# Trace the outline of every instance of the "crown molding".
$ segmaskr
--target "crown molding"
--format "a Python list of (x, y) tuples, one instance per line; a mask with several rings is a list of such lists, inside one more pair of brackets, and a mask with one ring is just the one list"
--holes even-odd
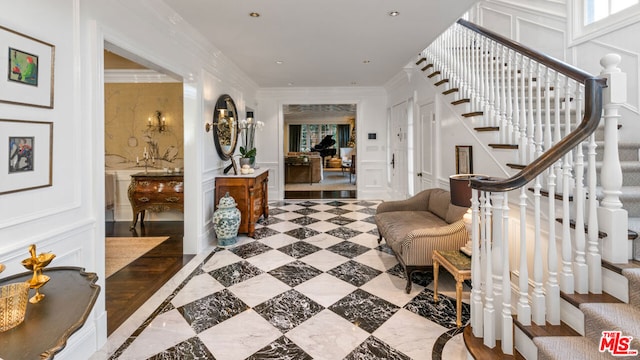
[(167, 75), (159, 73), (153, 70), (134, 69), (136, 70), (104, 70), (104, 82), (107, 83), (175, 83), (181, 82)]

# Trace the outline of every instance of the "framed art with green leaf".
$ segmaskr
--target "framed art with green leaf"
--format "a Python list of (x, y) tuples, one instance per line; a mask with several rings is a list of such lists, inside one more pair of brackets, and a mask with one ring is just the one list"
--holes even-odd
[(53, 108), (54, 102), (54, 59), (55, 47), (48, 43), (0, 26), (0, 72), (6, 71), (6, 75), (0, 74), (0, 102), (46, 108)]

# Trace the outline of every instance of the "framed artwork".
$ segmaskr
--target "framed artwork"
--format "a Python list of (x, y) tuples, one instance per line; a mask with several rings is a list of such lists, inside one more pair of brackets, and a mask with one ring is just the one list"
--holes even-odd
[(472, 148), (472, 146), (456, 146), (456, 174), (469, 174), (473, 173)]
[(0, 27), (0, 102), (46, 108), (53, 108), (54, 100), (54, 60), (55, 46), (1, 26)]
[(50, 186), (52, 185), (52, 156), (53, 122), (24, 121), (0, 119), (0, 195)]

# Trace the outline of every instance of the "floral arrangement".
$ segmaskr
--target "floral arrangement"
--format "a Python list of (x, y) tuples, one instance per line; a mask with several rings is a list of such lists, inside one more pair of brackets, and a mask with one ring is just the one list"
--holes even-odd
[(239, 124), (242, 143), (240, 150), (241, 158), (247, 158), (251, 159), (251, 164), (255, 163), (255, 158), (257, 154), (257, 150), (255, 147), (255, 133), (256, 129), (259, 130), (264, 127), (264, 122), (256, 120), (251, 116), (246, 119), (240, 120)]

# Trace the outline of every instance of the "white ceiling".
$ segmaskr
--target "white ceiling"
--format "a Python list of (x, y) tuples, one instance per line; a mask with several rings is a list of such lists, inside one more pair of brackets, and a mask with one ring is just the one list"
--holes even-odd
[[(445, 29), (474, 4), (475, 0), (234, 0), (163, 0), (186, 22), (190, 24), (261, 87), (382, 86), (405, 66), (417, 59), (417, 55)], [(261, 16), (257, 18), (249, 17), (250, 12), (258, 12)], [(399, 15), (395, 17), (388, 16), (390, 11), (398, 11)]]

